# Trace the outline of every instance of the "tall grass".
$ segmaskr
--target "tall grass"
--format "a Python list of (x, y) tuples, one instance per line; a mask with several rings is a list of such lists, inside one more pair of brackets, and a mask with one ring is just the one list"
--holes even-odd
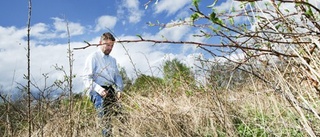
[[(216, 90), (206, 87), (200, 88), (188, 87), (188, 85), (180, 85), (180, 87), (172, 87), (169, 85), (156, 85), (143, 91), (127, 91), (124, 95), (121, 101), (122, 109), (122, 114), (112, 118), (114, 136), (130, 136), (134, 137), (147, 136), (157, 137), (168, 136), (178, 136), (182, 137), (189, 136), (204, 136), (208, 137), (223, 136), (308, 136), (309, 134), (302, 123), (305, 118), (316, 136), (320, 134), (319, 119), (305, 106), (300, 106), (300, 111), (295, 108), (286, 96), (283, 92), (290, 92), (295, 95), (296, 100), (303, 100), (317, 112), (319, 111), (319, 96), (313, 91), (314, 87), (306, 82), (301, 82), (294, 76), (290, 76), (290, 83), (282, 76), (277, 74), (273, 71), (269, 71), (270, 75), (277, 79), (282, 90), (279, 93), (254, 77), (248, 77), (246, 83), (241, 86), (232, 89)], [(75, 99), (72, 117), (72, 121), (74, 121), (73, 136), (100, 136), (101, 130), (97, 125), (96, 112), (88, 98), (83, 95)], [(65, 136), (69, 133), (68, 100), (61, 100), (58, 106), (50, 108), (48, 111), (56, 112), (51, 114), (43, 128), (43, 136)], [(27, 129), (16, 131), (14, 135), (21, 136), (26, 135)], [(34, 129), (33, 136), (39, 136), (39, 130)], [(195, 92), (192, 95), (185, 91), (191, 89)], [(174, 93), (171, 89), (175, 89)]]
[[(252, 68), (252, 72), (260, 75), (247, 75), (238, 86), (228, 86), (234, 78), (226, 77), (227, 85), (215, 84), (210, 82), (205, 85), (197, 87), (184, 77), (177, 76), (172, 79), (171, 83), (162, 83), (158, 81), (150, 81), (142, 88), (130, 88), (126, 90), (122, 100), (116, 105), (121, 105), (121, 114), (112, 117), (113, 136), (128, 136), (133, 137), (148, 136), (152, 137), (173, 136), (183, 137), (187, 136), (204, 136), (208, 137), (225, 136), (320, 136), (320, 92), (319, 88), (320, 70), (319, 44), (317, 36), (304, 36), (313, 43), (299, 39), (295, 36), (288, 37), (295, 40), (297, 44), (281, 44), (274, 42), (275, 46), (283, 46), (283, 56), (274, 51), (278, 48), (267, 50), (267, 52), (276, 54), (263, 54), (255, 56), (248, 54), (250, 58), (239, 64), (245, 69)], [(87, 96), (71, 95), (72, 86), (70, 88), (70, 98), (61, 98), (55, 101), (47, 100), (31, 105), (30, 99), (23, 103), (9, 102), (4, 95), (0, 96), (5, 101), (1, 105), (0, 130), (0, 136), (43, 136), (47, 137), (68, 136), (100, 136), (101, 131), (96, 118), (97, 114)], [(284, 33), (277, 33), (284, 39)], [(295, 27), (286, 26), (290, 31)], [(256, 43), (261, 44), (261, 40), (257, 39)], [(212, 80), (221, 80), (220, 76)], [(197, 8), (197, 15), (201, 13)], [(211, 72), (206, 73), (212, 77)], [(210, 19), (214, 22), (217, 18)], [(265, 64), (259, 59), (264, 59)], [(73, 77), (71, 71), (69, 77)], [(262, 48), (257, 50), (266, 51)], [(29, 103), (28, 107), (23, 105)], [(310, 19), (311, 15), (305, 18)]]

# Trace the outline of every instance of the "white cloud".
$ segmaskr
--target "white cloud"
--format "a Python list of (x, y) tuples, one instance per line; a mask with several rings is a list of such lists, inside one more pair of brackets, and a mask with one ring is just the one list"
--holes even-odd
[(117, 19), (116, 17), (107, 15), (105, 15), (100, 17), (96, 20), (96, 24), (97, 22), (95, 29), (96, 32), (106, 29), (110, 29), (114, 28), (115, 24), (116, 26)]
[(167, 40), (178, 41), (183, 39), (185, 35), (189, 33), (191, 29), (191, 27), (189, 26), (184, 25), (180, 26), (175, 26), (176, 23), (178, 23), (178, 21), (172, 21), (174, 22), (167, 23), (165, 28), (161, 29), (154, 38), (157, 39), (162, 40), (160, 39), (165, 40)]
[(227, 13), (231, 13), (233, 7), (235, 9), (233, 10), (239, 11), (237, 10), (242, 10), (240, 5), (244, 3), (238, 1), (232, 0), (227, 0), (223, 2), (219, 5), (214, 6), (214, 10), (215, 9), (220, 12), (224, 12), (226, 11)]
[(21, 29), (19, 29), (13, 26), (5, 28), (5, 27), (0, 26), (0, 49), (5, 50), (9, 50), (15, 48), (15, 46), (19, 46), (19, 45), (22, 41), (22, 40), (26, 35), (27, 30), (23, 28)]
[[(49, 39), (58, 38), (57, 33), (58, 35), (58, 32), (50, 29), (50, 26), (43, 23), (38, 23), (31, 26), (31, 28), (30, 35), (33, 36), (38, 39)], [(24, 32), (25, 34), (27, 33), (25, 32)]]
[[(27, 60), (26, 55), (27, 51), (25, 49), (27, 45), (23, 35), (19, 34), (22, 32), (26, 33), (25, 28), (19, 29), (10, 26), (9, 28), (0, 27), (0, 34), (1, 48), (3, 48), (0, 53), (0, 74), (2, 77), (0, 83), (5, 91), (12, 91), (17, 85), (17, 83), (26, 84), (26, 80), (23, 79), (23, 75), (27, 73)], [(57, 64), (60, 66), (62, 65), (67, 71), (68, 69), (67, 48), (69, 44), (55, 44), (39, 45), (44, 42), (36, 41), (31, 41), (31, 67), (32, 81), (36, 83), (40, 87), (44, 87), (44, 78), (42, 74), (48, 73), (49, 77), (47, 84), (52, 84), (54, 80), (63, 77), (63, 74), (55, 69), (53, 65)], [(125, 44), (126, 48), (128, 48), (129, 53), (137, 67), (142, 72), (148, 71), (147, 59), (143, 60), (145, 54), (152, 65), (157, 64), (157, 62), (164, 54), (160, 51), (156, 51), (148, 44)], [(78, 76), (74, 81), (75, 92), (81, 92), (82, 88), (82, 81), (80, 77), (86, 56), (95, 50), (96, 50), (96, 47), (90, 47), (84, 50), (77, 50), (73, 52), (75, 61), (74, 60), (73, 72)], [(121, 45), (117, 44), (111, 54), (117, 58), (119, 64), (128, 70), (129, 75), (133, 76), (133, 69), (130, 61), (128, 61), (128, 57)], [(72, 42), (71, 47), (80, 47), (85, 46), (84, 42)], [(92, 43), (98, 43), (100, 35), (88, 42)], [(19, 40), (19, 42), (9, 40), (11, 39)], [(8, 37), (4, 37), (3, 33)], [(130, 38), (130, 36), (126, 36), (126, 38)], [(44, 26), (40, 24), (39, 26)], [(39, 30), (38, 32), (43, 32)]]
[(48, 31), (49, 30), (49, 26), (43, 23), (36, 23), (38, 24), (33, 24), (35, 25), (31, 26), (31, 29), (30, 34), (34, 36), (38, 36), (42, 35)]
[[(85, 29), (80, 23), (68, 22), (68, 26), (66, 21), (62, 19), (55, 17), (51, 19), (55, 20), (54, 21), (53, 23), (53, 27), (52, 27), (49, 25), (43, 23), (39, 23), (35, 24), (32, 26), (31, 27), (30, 35), (35, 37), (35, 38), (44, 40), (45, 39), (63, 38), (67, 38), (68, 37), (67, 26), (69, 29), (70, 37), (84, 34), (85, 30)], [(23, 32), (26, 36), (26, 29), (25, 27), (25, 32)]]
[[(186, 41), (189, 41), (202, 43), (206, 41), (206, 38), (204, 37), (196, 37), (192, 35), (194, 34), (198, 34), (196, 33), (200, 31), (193, 31), (192, 33), (188, 33), (186, 37), (187, 37)], [(181, 52), (184, 54), (188, 54), (188, 52), (195, 53), (200, 52), (196, 50), (199, 50), (199, 48), (197, 48), (197, 45), (193, 45), (185, 44), (185, 46), (184, 44)]]
[[(24, 85), (26, 84), (26, 80), (23, 78), (25, 73), (27, 75), (27, 56), (26, 58), (27, 50), (26, 52), (27, 44), (26, 37), (27, 33), (26, 28), (6, 27), (0, 26), (0, 43), (1, 47), (0, 56), (0, 76), (1, 74), (0, 84), (4, 91), (9, 91), (16, 90), (18, 83)], [(36, 83), (39, 87), (43, 87), (44, 83), (44, 79), (42, 74), (49, 73), (49, 78), (47, 84), (51, 83), (62, 75), (60, 72), (55, 71), (53, 65), (57, 64), (62, 65), (67, 69), (67, 44), (59, 45), (39, 45), (41, 44), (50, 42), (42, 42), (47, 40), (42, 40), (37, 37), (42, 34), (47, 34), (44, 32), (48, 32), (48, 25), (42, 23), (38, 23), (31, 27), (31, 35), (38, 38), (34, 39), (33, 37), (30, 42), (31, 56), (31, 75), (32, 81)], [(83, 43), (77, 43), (75, 42), (70, 45), (77, 47), (83, 46)], [(83, 54), (79, 56), (76, 52), (75, 55), (75, 60), (82, 59)], [(73, 68), (79, 68), (83, 65), (77, 62)], [(78, 80), (77, 78), (75, 81), (77, 87), (81, 87)], [(79, 69), (75, 69), (75, 73), (79, 73)]]
[(67, 33), (67, 27), (69, 28), (70, 36), (80, 35), (84, 33), (84, 27), (79, 23), (70, 22), (63, 19), (61, 19), (56, 17), (51, 19), (55, 20), (54, 21), (54, 27), (57, 32), (62, 32), (62, 34), (60, 34), (61, 38), (66, 38), (68, 36)]
[(135, 23), (140, 22), (142, 14), (143, 13), (139, 12), (131, 11), (131, 15), (129, 17), (129, 22), (131, 23)]
[[(136, 77), (135, 72), (133, 65), (134, 64), (139, 73), (147, 74), (152, 76), (152, 72), (155, 76), (160, 76), (158, 67), (161, 63), (163, 57), (165, 53), (163, 51), (159, 50), (161, 47), (157, 47), (151, 46), (154, 44), (152, 43), (121, 43), (123, 44), (117, 43), (114, 47), (114, 48), (111, 54), (113, 56), (117, 59), (117, 61), (121, 66), (126, 68), (127, 72), (130, 77), (134, 78)], [(132, 40), (138, 38), (135, 36), (121, 36), (120, 39)], [(130, 61), (129, 56), (131, 57), (132, 61), (133, 62)]]
[[(134, 64), (137, 70), (141, 73), (161, 77), (162, 75), (161, 66), (168, 57), (180, 57), (181, 59), (190, 60), (190, 57), (184, 56), (183, 53), (170, 53), (172, 54), (165, 53), (170, 45), (168, 44), (161, 44), (154, 46), (154, 43), (123, 43), (124, 47), (121, 44), (117, 43), (114, 47), (111, 55), (115, 57), (120, 66), (125, 67), (129, 76), (133, 78), (136, 76), (132, 64)], [(0, 27), (0, 40), (1, 48), (5, 48), (0, 53), (0, 74), (2, 77), (0, 80), (0, 85), (2, 85), (4, 90), (10, 91), (18, 85), (15, 82), (25, 84), (26, 80), (23, 79), (23, 75), (27, 72), (26, 48), (27, 44), (25, 37), (27, 32), (25, 28), (5, 27)], [(55, 69), (53, 65), (58, 64), (59, 66), (63, 65), (66, 70), (68, 70), (68, 65), (67, 50), (68, 44), (55, 44), (51, 42), (46, 42), (53, 39), (38, 39), (40, 38), (31, 40), (31, 67), (32, 81), (37, 83), (38, 87), (43, 87), (44, 83), (44, 77), (41, 75), (48, 73), (49, 77), (47, 84), (53, 83), (53, 81), (63, 77), (63, 74)], [(188, 38), (192, 39), (189, 33), (192, 32), (190, 27), (184, 26), (173, 28), (165, 28), (154, 34), (154, 35), (147, 33), (142, 34), (145, 38), (156, 39), (162, 39), (163, 36), (170, 40), (178, 41)], [(98, 48), (96, 47), (90, 47), (84, 50), (77, 50), (73, 52), (74, 56), (74, 60), (73, 72), (77, 76), (74, 82), (74, 92), (82, 92), (83, 88), (82, 84), (81, 75), (85, 60), (88, 54), (89, 54)], [(33, 26), (31, 34), (35, 37), (40, 37), (40, 35), (46, 35), (50, 30), (49, 24), (39, 23)], [(100, 25), (100, 29), (104, 28), (102, 24), (109, 25), (110, 28), (114, 27), (117, 18), (110, 16), (103, 16), (99, 19), (97, 27)], [(70, 43), (72, 47), (80, 47), (85, 46), (85, 43), (75, 41)], [(137, 39), (137, 37), (135, 36), (122, 35), (119, 39)], [(100, 35), (92, 39), (87, 41), (91, 43), (98, 43)], [(55, 30), (59, 30), (63, 31), (63, 25), (57, 23), (55, 26)], [(132, 63), (129, 59), (128, 55), (132, 58)], [(110, 23), (110, 19), (114, 21), (114, 23)], [(124, 48), (127, 48), (128, 54)], [(56, 22), (60, 22), (58, 18)], [(13, 42), (11, 39), (17, 40)]]
[(140, 6), (139, 0), (125, 0), (121, 1), (123, 2), (118, 8), (117, 12), (118, 16), (120, 16), (126, 18), (129, 22), (130, 23), (136, 23), (140, 22), (142, 17), (144, 13), (143, 12), (145, 11), (141, 10), (140, 10), (139, 6)]
[(191, 5), (192, 0), (160, 0), (157, 5), (156, 3), (154, 6), (155, 10), (155, 13), (168, 12), (166, 13), (170, 15), (175, 13), (179, 10), (183, 8), (187, 5)]

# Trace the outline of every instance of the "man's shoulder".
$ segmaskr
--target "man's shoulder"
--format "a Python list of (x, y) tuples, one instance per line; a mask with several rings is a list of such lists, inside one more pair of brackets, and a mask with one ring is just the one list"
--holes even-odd
[(109, 55), (110, 58), (114, 60), (116, 60), (115, 57), (114, 57), (111, 55)]
[(88, 55), (88, 58), (94, 58), (98, 56), (99, 56), (99, 52), (97, 50), (93, 52)]

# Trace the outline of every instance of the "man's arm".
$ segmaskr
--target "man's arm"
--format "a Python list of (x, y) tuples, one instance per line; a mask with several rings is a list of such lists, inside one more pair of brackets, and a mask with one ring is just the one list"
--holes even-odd
[(106, 89), (103, 88), (95, 82), (93, 76), (94, 78), (94, 71), (95, 61), (92, 56), (90, 56), (86, 59), (85, 66), (83, 72), (83, 80), (85, 88), (89, 91), (95, 91), (101, 95), (101, 96), (105, 96), (106, 94), (104, 90)]

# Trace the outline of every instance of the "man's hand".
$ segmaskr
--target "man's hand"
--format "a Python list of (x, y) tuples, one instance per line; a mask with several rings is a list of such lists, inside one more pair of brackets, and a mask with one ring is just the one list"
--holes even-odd
[(117, 92), (116, 96), (117, 100), (119, 100), (121, 96), (121, 92)]
[(108, 94), (108, 91), (103, 88), (102, 88), (99, 93), (104, 99)]

